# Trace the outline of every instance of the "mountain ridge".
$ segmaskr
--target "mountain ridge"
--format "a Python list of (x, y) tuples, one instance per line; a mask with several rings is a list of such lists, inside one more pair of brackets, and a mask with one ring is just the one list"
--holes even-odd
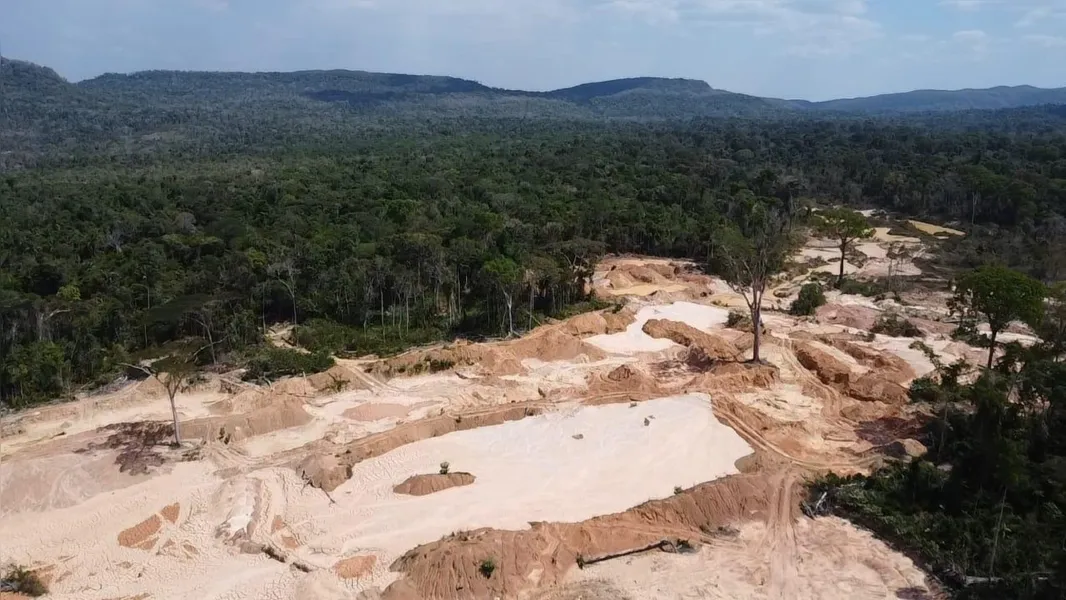
[(72, 84), (47, 67), (2, 58), (0, 66), (0, 171), (37, 165), (44, 155), (60, 161), (95, 161), (108, 157), (146, 157), (159, 152), (180, 152), (191, 157), (206, 152), (264, 152), (293, 145), (359, 139), (369, 131), (386, 131), (395, 126), (433, 127), (464, 120), (528, 123), (534, 121), (663, 122), (713, 118), (766, 119), (832, 119), (916, 117), (946, 124), (998, 119), (1007, 128), (1016, 118), (966, 114), (990, 110), (1031, 110), (1047, 114), (1023, 117), (1066, 119), (1066, 89), (1044, 89), (1027, 86), (991, 88), (987, 90), (932, 91), (815, 102), (758, 97), (714, 88), (705, 81), (680, 78), (640, 77), (593, 82), (550, 91), (529, 91), (494, 88), (473, 80), (452, 77), (341, 70), (323, 70), (256, 73), (152, 70), (128, 74), (110, 73)]
[(985, 88), (938, 89), (924, 88), (906, 91), (814, 101), (798, 98), (779, 98), (759, 96), (715, 88), (702, 79), (641, 76), (589, 82), (545, 91), (533, 91), (489, 86), (475, 80), (451, 76), (402, 74), (343, 69), (280, 71), (225, 71), (149, 70), (126, 73), (110, 72), (76, 82), (67, 81), (49, 67), (26, 61), (2, 57), (0, 63), (14, 65), (21, 75), (37, 70), (44, 79), (79, 89), (100, 89), (109, 87), (194, 80), (199, 83), (227, 80), (247, 85), (272, 80), (290, 85), (317, 79), (319, 83), (338, 80), (394, 88), (397, 93), (491, 93), (515, 96), (548, 98), (576, 102), (586, 102), (606, 96), (638, 92), (672, 93), (683, 95), (731, 95), (796, 109), (876, 111), (954, 110), (1014, 107), (1066, 103), (1066, 87), (1043, 88), (1026, 84), (1012, 86), (1002, 85)]

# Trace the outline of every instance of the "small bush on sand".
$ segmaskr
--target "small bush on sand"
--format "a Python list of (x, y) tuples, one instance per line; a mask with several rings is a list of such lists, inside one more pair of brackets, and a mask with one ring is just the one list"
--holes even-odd
[(908, 320), (894, 312), (886, 312), (881, 315), (876, 322), (871, 330), (872, 333), (886, 335), (894, 337), (923, 337), (923, 332)]
[(449, 462), (445, 461), (445, 462), (440, 463), (440, 467), (439, 471), (441, 475), (447, 475), (449, 472), (450, 466)]
[(791, 304), (790, 313), (797, 316), (807, 316), (815, 314), (817, 308), (825, 304), (826, 300), (822, 286), (816, 282), (803, 285), (797, 299)]
[(681, 494), (685, 490), (680, 486), (675, 486), (674, 489), (674, 494), (677, 495)]
[(494, 572), (496, 570), (497, 566), (493, 558), (486, 558), (480, 563), (479, 570), (482, 576), (486, 578), (490, 578)]
[(751, 318), (748, 313), (737, 309), (734, 309), (729, 311), (727, 318), (727, 327), (740, 330), (751, 330)]
[(435, 373), (453, 368), (456, 364), (455, 361), (446, 359), (432, 359), (429, 364), (429, 369), (431, 373)]
[(860, 295), (871, 298), (885, 293), (888, 291), (884, 285), (877, 281), (862, 281), (851, 279), (846, 279), (836, 287), (842, 294), (855, 295)]
[(2, 582), (13, 591), (26, 596), (35, 597), (43, 596), (48, 593), (48, 589), (35, 571), (28, 570), (21, 566), (15, 565), (10, 568), (2, 577)]

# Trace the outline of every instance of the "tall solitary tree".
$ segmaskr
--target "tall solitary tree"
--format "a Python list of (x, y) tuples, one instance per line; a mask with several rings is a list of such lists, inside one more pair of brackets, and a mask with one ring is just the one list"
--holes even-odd
[(839, 207), (819, 212), (816, 223), (816, 229), (818, 233), (837, 242), (841, 253), (841, 260), (837, 284), (839, 286), (843, 281), (845, 273), (844, 267), (847, 250), (856, 240), (870, 238), (874, 233), (865, 216), (858, 212), (847, 208)]
[(736, 198), (731, 208), (730, 221), (719, 230), (712, 244), (711, 266), (730, 287), (742, 295), (750, 311), (754, 330), (753, 362), (760, 362), (761, 335), (762, 331), (761, 312), (764, 295), (771, 278), (783, 269), (789, 255), (795, 247), (798, 236), (791, 227), (792, 223), (786, 207), (777, 199), (756, 197), (749, 192), (744, 192)]
[(988, 324), (990, 331), (987, 367), (991, 369), (995, 353), (997, 336), (1013, 321), (1022, 321), (1036, 326), (1044, 312), (1044, 300), (1048, 291), (1042, 283), (1024, 274), (1004, 267), (986, 265), (968, 272), (957, 281), (954, 297), (949, 303), (950, 310), (959, 316), (959, 331), (972, 330), (980, 319)]
[(182, 442), (180, 432), (180, 425), (176, 405), (176, 397), (189, 379), (195, 372), (195, 364), (190, 356), (172, 356), (152, 362), (149, 366), (137, 365), (124, 365), (141, 371), (160, 382), (166, 390), (172, 411), (172, 416), (174, 432), (174, 446), (180, 446)]

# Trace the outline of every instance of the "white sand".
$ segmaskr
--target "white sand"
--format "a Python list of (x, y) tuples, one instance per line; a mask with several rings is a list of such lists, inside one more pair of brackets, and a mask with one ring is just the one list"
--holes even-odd
[[(309, 546), (360, 548), (381, 553), (377, 575), (385, 575), (383, 566), (410, 548), (456, 531), (487, 527), (524, 530), (530, 521), (579, 521), (598, 515), (622, 511), (650, 499), (671, 496), (674, 486), (688, 486), (737, 472), (734, 462), (752, 451), (744, 440), (714, 417), (708, 395), (696, 394), (650, 401), (633, 408), (623, 404), (594, 407), (582, 407), (491, 427), (475, 429), (417, 442), (387, 455), (356, 464), (352, 479), (333, 492), (338, 505), (330, 507), (324, 497), (319, 506), (304, 506), (314, 514), (322, 534), (309, 541)], [(436, 472), (441, 461), (448, 461), (453, 471), (468, 471), (477, 477), (476, 483), (423, 497), (398, 496), (391, 488), (410, 475)], [(585, 439), (573, 440), (574, 434), (582, 434)], [(642, 422), (653, 415), (649, 427)]]
[(898, 242), (908, 244), (920, 245), (921, 241), (919, 238), (910, 236), (900, 236), (889, 233), (892, 228), (886, 227), (875, 227), (874, 239), (880, 242), (888, 242), (886, 243)]
[(886, 247), (882, 244), (874, 242), (868, 242), (864, 243), (856, 244), (856, 249), (861, 253), (870, 259), (886, 259), (888, 252)]
[(705, 331), (718, 327), (724, 326), (728, 318), (728, 309), (685, 302), (677, 302), (666, 306), (647, 306), (638, 310), (634, 322), (623, 332), (613, 334), (588, 337), (585, 341), (609, 352), (620, 354), (629, 354), (643, 352), (660, 352), (678, 346), (669, 340), (653, 338), (642, 331), (643, 324), (652, 319), (663, 319), (681, 322)]
[(955, 236), (964, 236), (965, 232), (958, 230), (915, 220), (910, 220), (907, 222), (920, 231), (927, 234), (932, 235), (945, 234)]

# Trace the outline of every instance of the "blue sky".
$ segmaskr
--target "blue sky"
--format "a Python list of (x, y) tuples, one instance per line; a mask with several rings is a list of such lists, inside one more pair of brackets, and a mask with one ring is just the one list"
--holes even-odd
[(333, 68), (461, 76), (499, 87), (541, 90), (612, 78), (648, 75), (703, 79), (716, 88), (761, 95), (819, 100), (924, 88), (946, 89), (1024, 84), (1052, 87), (1066, 86), (1066, 0), (40, 0), (1, 0), (0, 5), (0, 41), (5, 55), (48, 65), (72, 81), (105, 73), (155, 69), (224, 70), (285, 70)]

